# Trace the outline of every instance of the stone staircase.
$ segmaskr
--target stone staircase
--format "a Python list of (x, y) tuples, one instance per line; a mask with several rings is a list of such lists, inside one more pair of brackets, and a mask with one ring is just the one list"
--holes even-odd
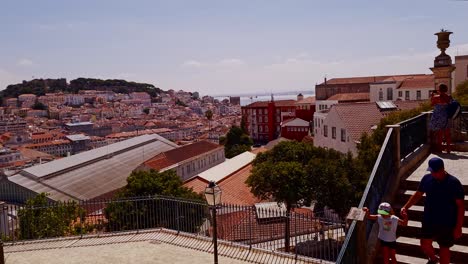
[[(398, 263), (412, 264), (427, 263), (427, 259), (420, 248), (419, 235), (421, 227), (421, 222), (423, 215), (425, 196), (416, 204), (408, 210), (409, 220), (407, 227), (399, 227), (398, 231), (397, 246), (397, 255)], [(447, 171), (460, 179), (464, 187), (465, 193), (465, 215), (464, 226), (462, 230), (462, 237), (456, 241), (455, 245), (451, 249), (452, 254), (451, 261), (456, 264), (460, 263), (468, 263), (468, 172), (468, 153), (463, 153), (459, 152), (454, 154), (441, 154), (440, 156), (445, 162), (445, 166)], [(407, 202), (409, 198), (418, 189), (419, 181), (426, 172), (427, 164), (427, 160), (435, 156), (431, 154), (409, 177), (400, 184), (400, 189), (394, 201), (394, 208), (398, 216), (401, 207)], [(437, 253), (438, 249), (437, 243), (433, 243)]]

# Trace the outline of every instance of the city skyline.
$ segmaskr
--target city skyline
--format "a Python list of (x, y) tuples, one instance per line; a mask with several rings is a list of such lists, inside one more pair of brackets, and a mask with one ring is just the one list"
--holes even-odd
[(468, 54), (468, 31), (464, 25), (464, 10), (468, 12), (468, 3), (463, 1), (449, 1), (442, 3), (438, 1), (394, 1), (390, 3), (377, 3), (368, 0), (349, 3), (335, 1), (297, 1), (293, 3), (261, 1), (250, 2), (176, 1), (139, 1), (135, 2), (117, 1), (82, 1), (75, 3), (19, 1), (4, 3), (0, 15), (0, 28), (4, 37), (0, 46), (0, 90), (8, 85), (35, 78), (73, 78), (82, 77), (125, 80), (151, 83), (163, 89), (198, 91), (202, 94), (245, 94), (255, 92), (277, 93), (292, 90), (310, 90), (326, 76), (330, 78), (351, 76), (431, 73), (428, 67), (437, 53), (435, 32), (443, 28), (453, 31), (452, 44), (448, 51), (451, 56)]

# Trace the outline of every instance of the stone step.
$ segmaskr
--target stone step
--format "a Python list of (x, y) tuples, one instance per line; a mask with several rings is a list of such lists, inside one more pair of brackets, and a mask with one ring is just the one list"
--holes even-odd
[[(419, 185), (419, 179), (418, 181), (412, 180), (406, 180), (401, 184), (403, 185), (401, 189), (411, 190), (416, 191), (418, 189)], [(465, 195), (466, 194), (468, 194), (468, 185), (463, 185)]]
[[(399, 226), (398, 229), (398, 233), (400, 236), (409, 237), (419, 237), (421, 231), (422, 223), (418, 221), (414, 221), (410, 220), (409, 222), (408, 220), (408, 226)], [(463, 245), (468, 245), (468, 227), (463, 227), (462, 230), (462, 237), (456, 241), (458, 242), (456, 243)]]
[[(406, 190), (402, 193), (399, 193), (399, 195), (397, 195), (397, 198), (395, 202), (399, 204), (405, 204), (409, 199), (416, 191), (410, 190)], [(420, 201), (416, 204), (419, 205), (424, 205), (425, 199), (426, 198), (425, 194), (424, 194)], [(468, 195), (465, 195), (464, 200), (465, 208), (467, 208), (468, 210)]]
[(396, 254), (397, 263), (400, 264), (426, 264), (428, 261), (428, 259), (409, 256), (398, 254)]
[[(424, 212), (424, 207), (419, 205), (413, 205), (408, 211), (408, 216), (410, 220), (417, 221), (422, 221)], [(400, 213), (400, 210), (403, 205), (402, 205), (399, 204), (395, 205), (393, 209), (394, 209), (397, 216), (400, 216), (399, 211)], [(464, 219), (464, 227), (468, 227), (468, 211), (465, 210)]]
[[(397, 250), (398, 254), (403, 255), (419, 258), (424, 258), (426, 257), (420, 248), (420, 244), (419, 239), (414, 238), (402, 237), (397, 238)], [(457, 264), (466, 264), (468, 259), (468, 246), (456, 244), (451, 249), (451, 262)], [(435, 249), (437, 254), (439, 247), (437, 243), (433, 243)]]

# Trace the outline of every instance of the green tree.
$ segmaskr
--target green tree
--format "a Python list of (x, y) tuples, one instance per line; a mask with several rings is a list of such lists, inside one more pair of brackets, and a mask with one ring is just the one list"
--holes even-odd
[(47, 110), (47, 106), (40, 102), (36, 102), (32, 107), (32, 109), (37, 110)]
[(55, 237), (78, 234), (83, 228), (82, 224), (85, 222), (85, 210), (78, 205), (75, 201), (67, 202), (61, 202), (51, 203), (47, 198), (48, 194), (42, 193), (28, 200), (23, 208), (18, 211), (19, 227), (19, 235), (20, 239), (35, 239)]
[(311, 197), (307, 184), (306, 173), (301, 163), (292, 161), (286, 162), (284, 161), (275, 163), (268, 161), (256, 165), (253, 169), (251, 176), (246, 180), (247, 185), (251, 187), (251, 191), (254, 195), (263, 199), (269, 199), (273, 198), (276, 202), (285, 204), (286, 208), (285, 239), (285, 251), (288, 252), (290, 248), (290, 214), (293, 207), (300, 207), (303, 205), (310, 205)]
[[(119, 199), (110, 203), (104, 211), (108, 222), (108, 229), (113, 231), (130, 230), (145, 228), (163, 227), (180, 231), (194, 232), (202, 223), (205, 217), (206, 205), (203, 196), (194, 192), (190, 189), (182, 186), (182, 181), (173, 170), (166, 171), (161, 173), (154, 170), (148, 171), (137, 171), (132, 173), (127, 180), (127, 184), (115, 197)], [(151, 199), (129, 199), (138, 196), (154, 197)], [(158, 198), (158, 195), (175, 197), (168, 199)]]
[(455, 92), (453, 95), (453, 96), (461, 105), (466, 106), (468, 105), (468, 80), (457, 85)]
[(250, 151), (253, 144), (253, 140), (245, 133), (244, 133), (240, 127), (236, 126), (232, 126), (223, 140), (225, 149), (225, 155), (227, 158), (231, 158), (246, 151)]
[(148, 108), (144, 108), (143, 111), (147, 116), (150, 112), (150, 109)]

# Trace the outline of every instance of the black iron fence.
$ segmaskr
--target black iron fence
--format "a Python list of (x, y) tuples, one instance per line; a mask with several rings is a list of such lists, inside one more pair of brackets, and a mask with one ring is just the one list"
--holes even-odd
[[(381, 202), (389, 183), (389, 179), (395, 174), (395, 151), (396, 149), (394, 145), (396, 133), (395, 133), (394, 128), (389, 128), (384, 142), (382, 146), (378, 157), (359, 205), (359, 208), (367, 207), (372, 211), (377, 211), (377, 207)], [(337, 263), (344, 263), (348, 264), (361, 263), (365, 263), (365, 259), (359, 259), (357, 252), (359, 244), (358, 235), (357, 222), (353, 221), (350, 226), (343, 247), (337, 260)], [(368, 239), (371, 232), (373, 223), (369, 221), (365, 224), (367, 225), (365, 238)]]
[(402, 159), (403, 159), (412, 153), (418, 148), (422, 146), (427, 143), (428, 135), (428, 123), (427, 125), (428, 117), (425, 113), (399, 123), (400, 127), (400, 155)]
[[(15, 244), (42, 239), (73, 237), (84, 238), (99, 235), (120, 234), (127, 231), (144, 231), (158, 229), (169, 229), (176, 233), (201, 238), (199, 247), (201, 251), (213, 235), (212, 215), (207, 204), (201, 201), (185, 200), (169, 197), (154, 196), (115, 200), (99, 200), (58, 203), (51, 203), (41, 206), (8, 205), (4, 203), (0, 209), (0, 235), (7, 248)], [(244, 246), (243, 253), (246, 249), (279, 252), (306, 263), (315, 263), (317, 259), (325, 261), (335, 261), (343, 243), (345, 235), (344, 222), (333, 211), (317, 213), (307, 208), (292, 209), (288, 222), (284, 208), (274, 203), (267, 206), (253, 206), (221, 205), (217, 207), (217, 234), (219, 240)], [(290, 251), (284, 252), (286, 235), (290, 236)], [(227, 255), (233, 257), (241, 252), (229, 251)], [(285, 235), (286, 222), (290, 225), (290, 233)]]

